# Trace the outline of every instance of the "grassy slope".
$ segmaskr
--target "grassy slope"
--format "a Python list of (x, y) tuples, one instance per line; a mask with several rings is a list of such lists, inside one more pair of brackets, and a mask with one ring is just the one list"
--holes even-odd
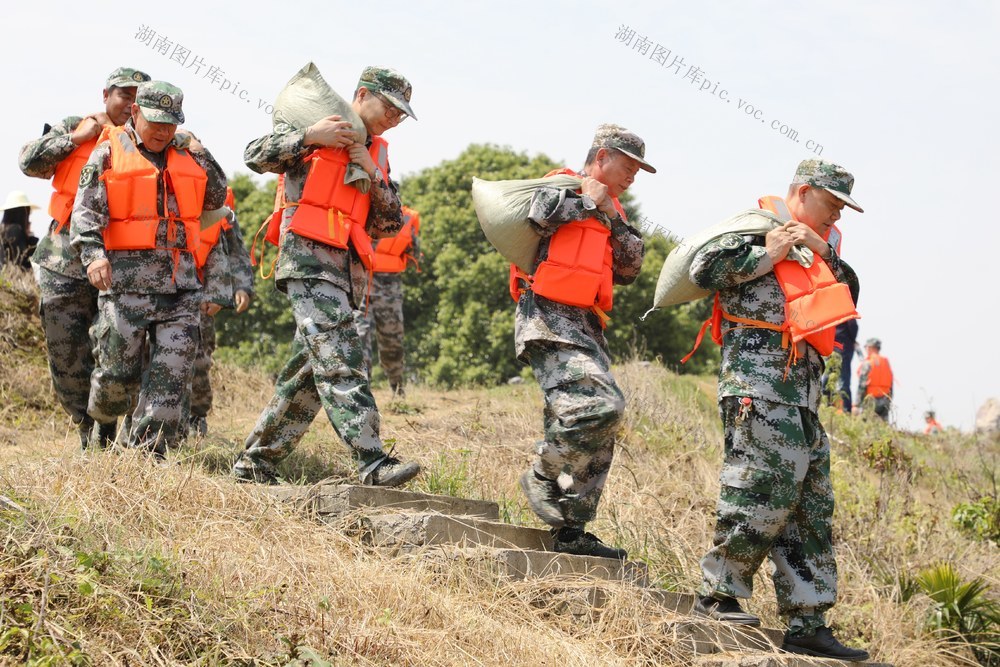
[[(294, 652), (304, 664), (465, 665), (469, 664), (586, 665), (684, 664), (660, 621), (670, 616), (648, 606), (633, 590), (618, 589), (609, 608), (591, 625), (552, 612), (536, 583), (495, 585), (467, 567), (444, 568), (428, 558), (395, 556), (366, 549), (350, 538), (348, 521), (337, 530), (324, 529), (270, 502), (256, 489), (234, 484), (223, 475), (271, 390), (264, 377), (230, 368), (214, 369), (217, 400), (209, 439), (173, 453), (169, 468), (154, 468), (127, 454), (79, 455), (73, 428), (50, 396), (30, 284), (1, 274), (0, 368), (0, 493), (22, 507), (0, 512), (0, 664), (112, 664), (286, 664)], [(970, 542), (949, 526), (950, 509), (986, 485), (972, 438), (953, 435), (928, 440), (831, 414), (825, 416), (834, 444), (841, 601), (830, 616), (843, 634), (868, 646), (878, 659), (903, 665), (960, 664), (920, 631), (928, 600), (919, 596), (898, 604), (897, 575), (943, 560), (954, 561), (965, 578), (985, 574), (995, 590), (1000, 589), (1000, 557), (995, 546)], [(627, 426), (593, 531), (647, 561), (660, 586), (686, 591), (697, 585), (699, 557), (709, 546), (721, 445), (710, 380), (675, 376), (656, 366), (629, 363), (616, 371), (629, 401)], [(404, 455), (418, 458), (428, 470), (413, 486), (418, 490), (497, 499), (507, 520), (536, 526), (515, 484), (540, 433), (540, 393), (530, 384), (446, 393), (413, 386), (406, 402), (386, 409), (384, 430)], [(321, 416), (285, 467), (286, 476), (304, 483), (347, 474), (349, 466), (342, 446)], [(751, 609), (776, 624), (771, 583), (761, 574)], [(903, 451), (913, 462), (898, 462)]]

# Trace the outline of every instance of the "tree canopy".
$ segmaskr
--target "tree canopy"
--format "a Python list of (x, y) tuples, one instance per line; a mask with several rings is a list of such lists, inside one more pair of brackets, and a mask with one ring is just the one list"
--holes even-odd
[[(404, 275), (407, 374), (414, 378), (445, 386), (498, 383), (522, 372), (522, 366), (514, 357), (513, 335), (515, 306), (508, 289), (508, 264), (491, 246), (480, 229), (471, 198), (472, 176), (490, 180), (537, 178), (560, 166), (544, 155), (531, 156), (493, 145), (471, 145), (456, 158), (400, 179), (401, 200), (421, 214), (419, 271), (409, 269)], [(632, 285), (616, 287), (615, 304), (606, 333), (613, 358), (619, 360), (634, 356), (651, 360), (658, 358), (672, 368), (690, 348), (702, 320), (708, 315), (708, 301), (660, 311), (640, 319), (652, 303), (657, 274), (673, 243), (659, 234), (646, 236), (646, 255), (640, 276)], [(219, 344), (225, 355), (277, 372), (295, 327), (284, 296), (274, 289), (273, 280), (263, 281), (257, 273), (257, 296), (249, 313), (235, 317), (229, 312), (219, 316)], [(239, 218), (248, 245), (273, 208), (274, 181), (260, 188), (246, 175), (236, 175), (232, 180)], [(708, 344), (681, 370), (706, 373), (717, 365), (718, 351)], [(639, 220), (639, 207), (627, 192), (621, 199), (629, 219)]]

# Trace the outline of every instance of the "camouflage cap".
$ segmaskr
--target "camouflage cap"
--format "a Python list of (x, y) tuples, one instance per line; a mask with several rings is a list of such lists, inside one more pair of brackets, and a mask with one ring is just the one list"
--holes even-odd
[(609, 123), (598, 125), (591, 148), (610, 148), (615, 149), (636, 160), (640, 164), (640, 168), (650, 173), (656, 173), (656, 169), (644, 160), (645, 145), (643, 140), (637, 135), (622, 127)]
[(415, 120), (416, 118), (409, 103), (412, 92), (412, 86), (404, 76), (391, 68), (368, 66), (363, 71), (356, 88), (362, 87), (381, 94), (391, 101), (394, 106)]
[(141, 83), (149, 81), (151, 77), (144, 72), (132, 68), (124, 67), (119, 67), (110, 74), (106, 80), (105, 89), (109, 90), (113, 87), (125, 88), (132, 87), (136, 87)]
[(924, 418), (927, 419), (933, 419), (936, 415), (936, 414), (933, 410), (929, 410), (924, 412)]
[(139, 85), (136, 96), (135, 102), (140, 108), (143, 116), (147, 121), (158, 123), (180, 124), (184, 123), (184, 114), (182, 110), (183, 94), (181, 90), (172, 84), (162, 81), (148, 81)]
[(881, 340), (873, 337), (868, 339), (865, 343), (865, 347), (873, 347), (880, 350), (881, 346)]
[(824, 189), (843, 201), (848, 206), (863, 213), (863, 209), (850, 197), (854, 182), (854, 177), (842, 167), (828, 161), (817, 159), (807, 159), (799, 163), (792, 184), (806, 184)]

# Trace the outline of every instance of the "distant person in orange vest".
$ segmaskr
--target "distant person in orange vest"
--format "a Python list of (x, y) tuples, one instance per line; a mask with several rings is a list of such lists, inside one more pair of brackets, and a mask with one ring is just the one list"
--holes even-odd
[[(42, 136), (25, 144), (19, 154), (19, 167), (26, 176), (52, 180), (53, 192), (47, 211), (52, 218), (49, 232), (39, 242), (30, 260), (36, 269), (41, 298), (40, 317), (47, 346), (49, 367), (55, 393), (60, 403), (78, 427), (81, 446), (87, 448), (94, 422), (87, 413), (91, 376), (95, 364), (89, 332), (98, 315), (98, 289), (91, 284), (78, 254), (70, 245), (69, 227), (71, 211), (83, 169), (97, 143), (104, 126), (122, 126), (128, 121), (139, 84), (150, 80), (150, 75), (135, 69), (120, 66), (108, 76), (103, 91), (103, 110), (84, 116), (70, 116), (53, 125), (45, 124)], [(108, 427), (109, 433), (114, 431), (114, 424)]]
[(859, 368), (858, 394), (862, 402), (862, 412), (866, 412), (870, 409), (884, 421), (888, 421), (892, 402), (893, 386), (893, 373), (888, 359), (880, 354), (881, 342), (878, 338), (870, 338), (865, 342), (866, 358)]
[(924, 435), (930, 435), (943, 432), (943, 427), (936, 419), (934, 411), (927, 411), (924, 413), (925, 425)]

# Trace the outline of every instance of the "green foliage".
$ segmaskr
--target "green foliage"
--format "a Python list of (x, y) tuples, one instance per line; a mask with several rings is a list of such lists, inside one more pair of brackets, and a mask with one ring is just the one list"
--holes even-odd
[(882, 473), (889, 472), (907, 472), (911, 469), (912, 459), (903, 449), (901, 445), (892, 437), (887, 437), (873, 440), (869, 446), (861, 452), (863, 458), (871, 468)]
[(468, 469), (468, 460), (472, 453), (470, 449), (461, 449), (457, 451), (441, 452), (435, 464), (426, 469), (420, 479), (419, 484), (422, 491), (430, 494), (445, 495), (455, 497), (463, 497), (468, 495), (469, 480)]
[[(490, 145), (472, 145), (455, 159), (425, 170), (401, 181), (402, 200), (421, 213), (421, 273), (405, 273), (406, 301), (404, 309), (407, 331), (408, 363), (430, 381), (447, 386), (500, 382), (521, 372), (513, 353), (514, 304), (508, 292), (508, 265), (483, 236), (471, 200), (472, 176), (492, 180), (536, 178), (559, 166), (544, 155), (530, 156)], [(689, 348), (705, 307), (699, 304), (656, 313), (643, 323), (639, 319), (651, 303), (661, 264), (672, 245), (662, 236), (647, 237), (647, 252), (642, 272), (633, 285), (617, 288), (612, 319), (607, 331), (610, 350), (616, 361), (634, 355), (676, 362)], [(689, 364), (691, 372), (710, 371), (718, 352), (711, 348)], [(627, 193), (621, 199), (629, 215), (636, 220), (640, 212)]]
[[(560, 166), (544, 155), (531, 156), (490, 145), (470, 145), (460, 156), (401, 180), (401, 199), (421, 214), (420, 270), (404, 273), (407, 362), (410, 374), (443, 386), (495, 384), (520, 373), (522, 367), (513, 356), (514, 304), (508, 292), (508, 265), (483, 236), (471, 199), (472, 176), (493, 180), (536, 178)], [(690, 348), (700, 323), (709, 315), (709, 300), (659, 311), (640, 321), (652, 302), (659, 270), (673, 243), (660, 235), (646, 236), (646, 255), (641, 273), (632, 285), (618, 287), (607, 337), (615, 361), (635, 356), (649, 360), (659, 358), (672, 367)], [(249, 312), (238, 316), (228, 309), (217, 317), (219, 359), (276, 373), (284, 363), (295, 325), (285, 297), (274, 289), (274, 280), (262, 280), (258, 273), (255, 278), (257, 292)], [(244, 173), (231, 178), (240, 225), (248, 245), (273, 208), (274, 180), (259, 187)], [(718, 350), (709, 343), (680, 371), (697, 373), (712, 372), (718, 365)], [(639, 220), (639, 208), (627, 193), (621, 199), (630, 218)], [(268, 246), (267, 269), (275, 250)]]
[(1000, 665), (1000, 604), (988, 598), (989, 586), (981, 576), (965, 583), (950, 563), (943, 563), (922, 571), (917, 577), (917, 583), (933, 603), (928, 620), (928, 626), (930, 630), (951, 640), (968, 643), (982, 665)]
[(985, 496), (976, 502), (959, 504), (952, 511), (952, 522), (958, 529), (971, 538), (981, 541), (989, 541), (1000, 544), (1000, 499), (993, 496)]

